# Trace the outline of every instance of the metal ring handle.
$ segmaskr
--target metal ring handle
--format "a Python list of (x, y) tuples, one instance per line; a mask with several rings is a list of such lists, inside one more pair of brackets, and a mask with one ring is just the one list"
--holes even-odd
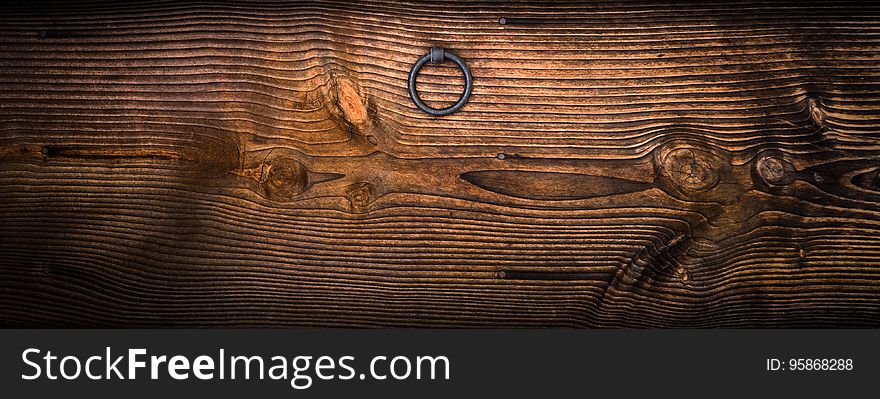
[[(434, 116), (443, 116), (452, 114), (462, 108), (468, 100), (472, 91), (473, 79), (469, 69), (461, 58), (456, 55), (441, 48), (433, 47), (429, 53), (419, 58), (413, 66), (409, 74), (408, 83), (409, 94), (412, 100), (418, 108), (427, 113)], [(443, 62), (448, 59), (457, 64), (464, 74), (465, 82), (465, 90), (457, 102), (448, 108), (439, 109), (435, 109), (428, 106), (421, 100), (416, 89), (416, 78), (421, 68), (429, 61), (433, 64), (438, 64)]]

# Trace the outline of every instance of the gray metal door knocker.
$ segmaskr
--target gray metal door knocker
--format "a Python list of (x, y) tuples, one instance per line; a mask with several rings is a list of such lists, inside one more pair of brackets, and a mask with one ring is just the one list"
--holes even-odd
[[(408, 82), (408, 86), (410, 97), (418, 108), (427, 113), (434, 116), (442, 116), (449, 115), (461, 109), (468, 100), (472, 90), (472, 76), (469, 69), (461, 58), (456, 55), (441, 48), (433, 47), (429, 53), (419, 58), (413, 66), (409, 74)], [(465, 89), (459, 100), (450, 107), (441, 109), (435, 109), (428, 106), (422, 101), (417, 92), (416, 87), (416, 78), (423, 65), (429, 61), (433, 64), (443, 63), (446, 60), (450, 60), (456, 63), (463, 72), (465, 80)]]

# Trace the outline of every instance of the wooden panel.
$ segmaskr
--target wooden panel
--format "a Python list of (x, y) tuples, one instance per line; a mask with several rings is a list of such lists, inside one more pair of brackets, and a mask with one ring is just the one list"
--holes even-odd
[[(862, 3), (674, 2), (570, 3), (482, 3), (314, 2), (282, 4), (240, 2), (74, 3), (6, 9), (0, 15), (0, 323), (9, 326), (258, 326), (719, 327), (880, 326), (880, 9)], [(473, 96), (462, 111), (439, 119), (418, 111), (407, 96), (406, 79), (410, 66), (433, 45), (447, 48), (466, 60), (474, 76)], [(446, 64), (425, 66), (417, 84), (423, 99), (436, 106), (453, 102), (463, 88), (459, 70)]]

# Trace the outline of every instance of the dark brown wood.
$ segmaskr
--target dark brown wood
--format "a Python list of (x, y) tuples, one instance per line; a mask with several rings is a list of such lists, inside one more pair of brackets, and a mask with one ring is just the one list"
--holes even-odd
[[(485, 3), (312, 2), (281, 4), (240, 2), (69, 3), (8, 7), (0, 15), (0, 324), (7, 326), (269, 326), (704, 327), (880, 327), (880, 8), (866, 3), (675, 2)], [(433, 46), (448, 48), (466, 60), (475, 78), (471, 101), (455, 115), (435, 119), (417, 110), (408, 97), (406, 79), (411, 64)], [(457, 100), (463, 79), (452, 64), (425, 66), (418, 85), (422, 98), (438, 108)]]

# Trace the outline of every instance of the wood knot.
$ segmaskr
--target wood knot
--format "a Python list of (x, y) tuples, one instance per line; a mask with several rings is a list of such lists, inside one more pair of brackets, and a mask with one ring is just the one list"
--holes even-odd
[(827, 117), (825, 112), (819, 100), (813, 97), (809, 97), (806, 102), (806, 107), (811, 119), (815, 125), (821, 127), (825, 127), (827, 123)]
[(706, 191), (716, 187), (722, 179), (722, 175), (725, 168), (725, 161), (716, 155), (694, 148), (677, 148), (668, 152), (661, 162), (662, 172), (675, 187), (685, 193), (692, 193)]
[(353, 211), (358, 212), (362, 212), (366, 211), (366, 207), (373, 201), (376, 195), (375, 185), (374, 187), (371, 183), (362, 182), (356, 183), (349, 186), (346, 193), (346, 197), (349, 201)]
[(361, 128), (368, 124), (369, 120), (368, 110), (357, 86), (352, 80), (341, 76), (337, 81), (336, 89), (337, 103), (345, 119), (354, 126)]
[(308, 170), (302, 163), (290, 158), (276, 158), (265, 165), (261, 179), (262, 184), (266, 197), (278, 200), (285, 200), (290, 199), (305, 191), (308, 185)]
[(766, 156), (762, 158), (755, 164), (756, 172), (767, 184), (774, 185), (783, 185), (789, 183), (791, 174), (795, 172), (794, 166), (789, 162), (778, 156)]

